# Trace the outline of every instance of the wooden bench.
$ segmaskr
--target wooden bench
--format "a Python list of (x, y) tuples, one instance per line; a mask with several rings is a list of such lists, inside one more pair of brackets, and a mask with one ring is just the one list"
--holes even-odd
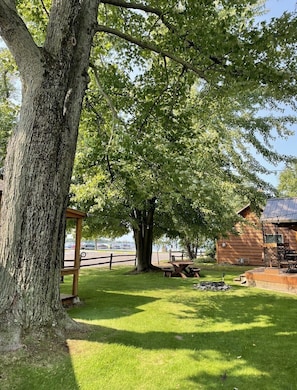
[(167, 267), (164, 267), (160, 269), (163, 271), (163, 276), (166, 277), (171, 277), (173, 272), (174, 272), (174, 269), (169, 267), (165, 268)]
[[(177, 272), (171, 267), (163, 267), (162, 266), (161, 271), (163, 271), (163, 276), (166, 277), (172, 277), (174, 273), (174, 276), (176, 276), (175, 272)], [(187, 267), (189, 268), (189, 272), (187, 272), (188, 276), (192, 277), (196, 277), (199, 278), (200, 276), (200, 268), (195, 267), (191, 266), (192, 267)]]
[(200, 277), (200, 273), (201, 269), (196, 267), (190, 266), (189, 267), (191, 276), (194, 277), (200, 278), (198, 277)]

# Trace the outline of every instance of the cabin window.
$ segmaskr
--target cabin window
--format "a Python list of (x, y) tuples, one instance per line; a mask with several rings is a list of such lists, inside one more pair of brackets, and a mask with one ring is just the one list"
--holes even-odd
[(275, 243), (282, 244), (283, 242), (283, 235), (279, 234), (265, 234), (265, 243)]

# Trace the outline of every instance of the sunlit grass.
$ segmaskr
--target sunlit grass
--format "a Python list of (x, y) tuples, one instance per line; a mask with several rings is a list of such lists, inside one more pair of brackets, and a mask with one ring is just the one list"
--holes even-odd
[[(202, 280), (221, 280), (223, 272), (225, 281), (233, 287), (225, 292), (203, 292), (192, 288), (197, 279), (164, 278), (161, 273), (135, 275), (128, 272), (129, 268), (120, 267), (111, 271), (99, 269), (86, 269), (81, 272), (79, 290), (82, 304), (69, 310), (69, 314), (79, 322), (88, 324), (89, 332), (68, 339), (69, 355), (58, 356), (56, 361), (41, 356), (38, 362), (22, 359), (20, 354), (15, 354), (13, 367), (5, 360), (2, 365), (6, 362), (4, 380), (0, 379), (0, 389), (126, 390), (193, 389), (213, 390), (222, 389), (239, 389), (284, 390), (295, 389), (295, 363), (297, 355), (295, 346), (297, 308), (295, 296), (238, 286), (233, 281), (243, 268), (206, 266), (202, 271)], [(70, 278), (66, 278), (61, 290), (68, 291), (71, 283)]]

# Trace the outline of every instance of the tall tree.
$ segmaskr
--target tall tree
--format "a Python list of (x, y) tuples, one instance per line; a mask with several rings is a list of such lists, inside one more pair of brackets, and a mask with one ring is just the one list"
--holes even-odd
[[(92, 93), (88, 97), (82, 119), (77, 155), (73, 190), (77, 204), (90, 212), (89, 227), (99, 234), (115, 235), (130, 227), (134, 234), (137, 252), (137, 269), (141, 271), (151, 269), (152, 240), (162, 234), (182, 238), (189, 248), (199, 234), (214, 239), (218, 234), (230, 229), (236, 216), (234, 196), (238, 195), (247, 202), (256, 198), (263, 203), (263, 195), (274, 190), (257, 175), (266, 171), (250, 151), (251, 147), (271, 162), (285, 158), (277, 154), (269, 145), (270, 131), (276, 126), (285, 132), (284, 125), (294, 118), (277, 118), (272, 115), (260, 116), (259, 107), (263, 101), (263, 96), (255, 91), (238, 91), (236, 96), (229, 96), (217, 89), (199, 88), (191, 74), (181, 72), (175, 65), (166, 61), (155, 61), (151, 58), (146, 68), (131, 76), (125, 69), (125, 54), (109, 67), (101, 57), (97, 58), (94, 52), (93, 61), (97, 66), (92, 66), (94, 73), (90, 86)], [(266, 137), (266, 142), (258, 140)]]
[(59, 332), (73, 324), (62, 309), (59, 294), (60, 266), (63, 255), (65, 212), (76, 146), (78, 128), (82, 103), (89, 78), (88, 73), (90, 54), (92, 46), (110, 45), (114, 48), (107, 62), (117, 63), (121, 53), (125, 51), (127, 68), (133, 69), (135, 64), (141, 65), (146, 58), (149, 51), (175, 62), (186, 72), (191, 72), (199, 81), (199, 88), (209, 88), (219, 92), (235, 94), (240, 90), (261, 88), (265, 98), (289, 101), (295, 92), (295, 51), (296, 20), (288, 15), (258, 29), (251, 27), (256, 0), (227, 2), (221, 1), (178, 2), (171, 0), (130, 3), (120, 0), (66, 0), (30, 1), (30, 8), (25, 0), (0, 0), (0, 33), (16, 61), (22, 84), (22, 102), (18, 126), (10, 139), (5, 166), (5, 187), (1, 214), (0, 255), (1, 266), (0, 317), (0, 349), (11, 349), (20, 347), (24, 333), (46, 333), (54, 329)]
[(196, 241), (197, 234), (213, 238), (227, 230), (234, 224), (235, 214), (234, 193), (244, 199), (258, 198), (258, 203), (263, 201), (264, 192), (259, 190), (271, 191), (269, 185), (260, 180), (257, 173), (266, 171), (247, 149), (247, 145), (261, 148), (260, 153), (266, 155), (267, 159), (277, 160), (282, 157), (266, 148), (264, 143), (259, 143), (256, 136), (250, 139), (251, 132), (269, 136), (268, 131), (275, 123), (280, 124), (279, 120), (269, 116), (261, 117), (254, 107), (259, 100), (238, 92), (236, 98), (217, 94), (215, 103), (211, 91), (198, 92), (196, 86), (191, 86), (191, 81), (178, 73), (170, 65), (163, 67), (159, 64), (156, 68), (152, 66), (144, 73), (131, 82), (122, 69), (112, 67), (111, 71), (117, 74), (116, 80), (105, 74), (96, 93), (95, 81), (83, 115), (77, 153), (73, 190), (77, 204), (91, 212), (90, 227), (100, 234), (113, 235), (129, 228), (134, 232), (138, 260), (137, 269), (143, 271), (151, 268), (152, 240), (163, 234), (181, 238), (188, 243)]
[[(46, 34), (41, 46), (37, 44), (17, 9), (15, 1), (0, 1), (0, 19), (1, 35), (15, 58), (22, 82), (22, 102), (18, 127), (11, 137), (7, 152), (5, 171), (5, 185), (1, 215), (1, 241), (0, 250), (1, 266), (0, 327), (1, 334), (0, 349), (13, 349), (19, 347), (25, 330), (29, 329), (32, 333), (44, 330), (62, 329), (72, 324), (62, 308), (59, 291), (60, 267), (64, 250), (64, 239), (65, 213), (76, 143), (81, 106), (88, 80), (89, 53), (97, 25), (98, 1), (70, 1), (53, 1), (48, 19)], [(18, 2), (20, 8), (24, 2)], [(34, 18), (33, 9), (30, 17)]]
[(297, 163), (296, 161), (289, 164), (287, 164), (286, 168), (280, 173), (279, 178), (279, 183), (277, 188), (281, 196), (293, 197), (297, 197)]

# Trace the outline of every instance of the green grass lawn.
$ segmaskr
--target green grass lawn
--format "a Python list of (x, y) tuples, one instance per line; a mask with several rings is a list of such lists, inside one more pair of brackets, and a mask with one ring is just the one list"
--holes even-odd
[[(79, 294), (83, 304), (69, 310), (69, 314), (76, 320), (89, 325), (89, 332), (70, 337), (67, 342), (69, 351), (56, 353), (54, 344), (44, 347), (44, 353), (26, 350), (0, 357), (0, 389), (37, 390), (45, 389), (60, 390), (153, 390), (194, 389), (283, 390), (296, 389), (296, 371), (297, 351), (295, 346), (297, 307), (297, 296), (240, 286), (233, 282), (233, 278), (243, 272), (245, 268), (202, 265), (202, 280), (220, 281), (225, 272), (225, 282), (232, 286), (231, 290), (224, 292), (202, 292), (193, 288), (193, 284), (200, 281), (196, 279), (166, 278), (160, 273), (143, 274), (139, 275), (129, 274), (127, 267), (118, 267), (110, 271), (106, 269), (82, 269), (79, 284)], [(66, 279), (61, 289), (67, 293), (70, 289), (70, 279)]]

